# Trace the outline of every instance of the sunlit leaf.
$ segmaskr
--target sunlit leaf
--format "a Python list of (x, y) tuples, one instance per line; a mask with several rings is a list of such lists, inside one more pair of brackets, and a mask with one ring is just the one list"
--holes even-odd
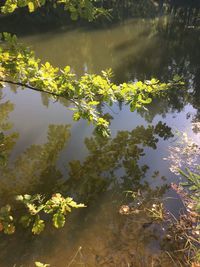
[(53, 224), (55, 228), (62, 228), (65, 224), (65, 216), (59, 212), (53, 215), (53, 219), (51, 220), (53, 220)]

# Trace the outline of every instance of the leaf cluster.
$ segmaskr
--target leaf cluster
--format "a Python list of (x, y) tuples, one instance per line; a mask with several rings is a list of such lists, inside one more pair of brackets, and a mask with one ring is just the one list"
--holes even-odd
[(13, 36), (7, 33), (4, 33), (1, 38), (2, 42), (0, 49), (0, 67), (4, 75), (0, 82), (9, 82), (7, 77), (16, 84), (38, 91), (45, 92), (51, 95), (55, 98), (59, 97), (63, 97), (71, 101), (74, 106), (74, 120), (85, 119), (90, 123), (94, 124), (97, 132), (104, 136), (109, 136), (109, 121), (104, 114), (101, 114), (98, 110), (98, 106), (102, 104), (111, 106), (116, 102), (120, 101), (130, 106), (130, 110), (133, 111), (141, 108), (150, 103), (151, 103), (152, 97), (174, 86), (182, 85), (182, 82), (176, 80), (169, 83), (162, 83), (158, 80), (154, 79), (143, 81), (145, 82), (140, 81), (118, 84), (113, 83), (112, 78), (113, 74), (111, 69), (102, 72), (101, 74), (92, 74), (86, 73), (78, 79), (68, 65), (63, 69), (61, 69), (54, 67), (48, 62), (42, 64), (40, 59), (36, 58), (34, 52), (28, 48), (18, 43), (16, 36)]
[(108, 12), (104, 9), (100, 7), (97, 7), (95, 3), (99, 1), (96, 0), (6, 0), (4, 4), (1, 8), (1, 12), (5, 14), (9, 13), (13, 13), (16, 9), (26, 7), (28, 8), (29, 12), (33, 12), (42, 7), (46, 5), (51, 5), (55, 8), (59, 7), (57, 6), (62, 6), (65, 10), (69, 12), (72, 20), (76, 20), (80, 17), (89, 20), (87, 21), (92, 21), (101, 15), (104, 15), (108, 16)]
[[(16, 200), (23, 204), (24, 208), (25, 206), (26, 213), (20, 217), (17, 221), (25, 228), (31, 227), (33, 234), (40, 234), (44, 230), (45, 226), (45, 222), (42, 218), (42, 214), (52, 214), (52, 223), (55, 228), (60, 228), (64, 227), (67, 215), (75, 208), (81, 208), (86, 206), (83, 204), (78, 204), (70, 197), (65, 198), (59, 193), (57, 193), (52, 195), (50, 199), (46, 201), (42, 195), (38, 194), (32, 196), (27, 194), (23, 195), (17, 195)], [(0, 209), (0, 231), (2, 231), (6, 234), (12, 234), (15, 232), (15, 228), (13, 216), (11, 216), (11, 205), (7, 205)]]

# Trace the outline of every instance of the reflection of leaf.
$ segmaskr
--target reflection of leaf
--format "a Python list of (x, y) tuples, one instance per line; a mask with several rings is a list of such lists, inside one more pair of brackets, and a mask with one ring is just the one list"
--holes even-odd
[(23, 227), (27, 228), (30, 224), (32, 220), (32, 219), (29, 215), (25, 215), (20, 218), (20, 222), (23, 226)]
[(15, 231), (15, 227), (13, 223), (9, 224), (5, 224), (4, 227), (4, 232), (5, 234), (9, 234), (9, 235), (14, 233)]
[[(145, 165), (141, 166), (138, 161), (141, 157), (145, 155), (145, 147), (156, 149), (158, 141), (161, 139), (167, 140), (173, 136), (171, 129), (165, 123), (159, 122), (154, 126), (150, 125), (148, 127), (140, 126), (137, 127), (131, 131), (119, 131), (114, 138), (102, 138), (97, 135), (85, 139), (85, 144), (88, 151), (88, 155), (83, 162), (76, 160), (71, 161), (69, 164), (70, 171), (69, 172), (69, 178), (66, 182), (67, 190), (73, 195), (75, 191), (85, 203), (88, 203), (91, 199), (96, 198), (99, 193), (112, 189), (114, 186), (118, 186), (123, 192), (130, 189), (137, 192), (138, 188), (146, 186), (141, 181), (144, 177), (149, 166)], [(124, 173), (120, 178), (119, 173)]]
[(11, 215), (11, 206), (9, 205), (5, 205), (7, 206), (1, 207), (0, 212), (0, 231), (4, 231), (5, 234), (13, 234), (15, 231), (15, 227), (13, 221), (13, 217)]
[[(11, 102), (7, 101), (3, 103), (0, 103), (0, 167), (5, 167), (7, 164), (7, 162), (9, 154), (13, 147), (18, 136), (16, 133), (14, 133), (6, 134), (6, 131), (10, 130), (12, 126), (12, 124), (8, 122), (9, 113), (14, 109), (14, 105)], [(0, 91), (0, 101), (2, 96), (2, 91)]]
[[(62, 176), (61, 172), (56, 168), (56, 165), (59, 154), (66, 144), (69, 139), (70, 135), (70, 125), (49, 125), (47, 138), (47, 142), (42, 145), (33, 145), (31, 146), (15, 160), (13, 165), (7, 166), (7, 161), (8, 161), (10, 152), (13, 147), (16, 136), (10, 135), (5, 135), (3, 142), (5, 149), (1, 154), (1, 145), (0, 148), (0, 155), (5, 156), (5, 160), (2, 161), (2, 166), (0, 171), (1, 175), (0, 195), (5, 194), (9, 192), (9, 195), (24, 194), (28, 192), (34, 192), (34, 189), (37, 185), (37, 189), (42, 193), (45, 192), (54, 192), (53, 186), (54, 187), (58, 180), (61, 180)], [(0, 104), (0, 129), (1, 127), (1, 106)], [(38, 184), (42, 187), (38, 189)], [(46, 187), (42, 186), (44, 183)], [(27, 195), (25, 198), (29, 196)]]

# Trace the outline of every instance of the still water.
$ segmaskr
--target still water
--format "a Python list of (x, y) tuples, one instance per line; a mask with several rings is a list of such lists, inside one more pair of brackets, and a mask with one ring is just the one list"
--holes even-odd
[[(0, 267), (23, 266), (33, 266), (35, 261), (40, 261), (56, 267), (79, 266), (142, 266), (172, 266), (169, 258), (159, 262), (157, 256), (164, 250), (161, 240), (164, 231), (157, 224), (146, 229), (143, 225), (149, 221), (145, 215), (125, 216), (119, 214), (119, 207), (133, 200), (126, 197), (126, 190), (140, 191), (145, 195), (147, 204), (159, 198), (166, 199), (165, 206), (176, 215), (182, 203), (168, 185), (172, 182), (179, 182), (181, 178), (169, 170), (173, 162), (163, 159), (170, 156), (170, 148), (176, 145), (176, 132), (186, 132), (193, 141), (200, 145), (200, 112), (200, 30), (197, 26), (185, 25), (168, 17), (158, 17), (153, 19), (147, 18), (128, 19), (102, 27), (96, 27), (85, 25), (60, 26), (41, 33), (39, 28), (29, 34), (20, 34), (20, 41), (32, 47), (38, 57), (60, 67), (68, 65), (79, 75), (85, 72), (98, 73), (103, 69), (112, 68), (115, 74), (114, 81), (119, 82), (157, 77), (163, 81), (170, 80), (176, 73), (184, 77), (186, 81), (185, 87), (179, 91), (171, 90), (151, 104), (147, 109), (132, 113), (124, 106), (117, 105), (107, 110), (113, 118), (110, 126), (112, 134), (109, 139), (102, 139), (94, 134), (93, 128), (84, 121), (73, 122), (69, 103), (61, 99), (56, 102), (44, 94), (20, 88), (7, 86), (0, 93), (0, 129), (7, 137), (7, 162), (0, 167), (0, 195), (2, 203), (6, 204), (18, 194), (31, 193), (41, 193), (49, 196), (53, 193), (58, 192), (71, 196), (78, 202), (86, 203), (87, 208), (73, 212), (70, 216), (64, 229), (56, 230), (49, 224), (40, 236), (32, 236), (29, 231), (18, 231), (12, 236), (0, 235)], [(185, 168), (184, 161), (179, 167)]]

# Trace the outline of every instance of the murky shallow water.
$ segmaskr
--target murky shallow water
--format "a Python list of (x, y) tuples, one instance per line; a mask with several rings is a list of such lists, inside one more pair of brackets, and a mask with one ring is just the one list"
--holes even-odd
[[(199, 122), (200, 92), (200, 72), (199, 57), (200, 37), (198, 28), (179, 27), (164, 18), (158, 19), (133, 19), (102, 29), (94, 29), (83, 27), (62, 28), (44, 33), (21, 37), (21, 41), (32, 46), (38, 56), (58, 66), (70, 65), (79, 76), (86, 71), (95, 72), (111, 67), (114, 71), (116, 81), (125, 81), (149, 78), (153, 76), (166, 81), (176, 73), (185, 77), (187, 81), (186, 88), (178, 93), (171, 91), (163, 98), (155, 100), (147, 110), (131, 113), (126, 106), (121, 108), (117, 105), (108, 110), (113, 117), (111, 125), (112, 137), (107, 140), (103, 140), (93, 134), (93, 128), (84, 121), (73, 123), (70, 110), (66, 109), (70, 104), (63, 101), (56, 102), (39, 93), (17, 88), (4, 88), (1, 93), (0, 119), (11, 122), (12, 126), (6, 134), (17, 133), (16, 138), (11, 136), (8, 145), (9, 162), (7, 166), (0, 167), (1, 182), (0, 191), (2, 202), (5, 203), (17, 194), (40, 192), (49, 195), (58, 191), (71, 196), (76, 200), (86, 203), (88, 207), (71, 215), (64, 229), (56, 230), (50, 226), (38, 237), (33, 236), (28, 232), (18, 232), (12, 236), (0, 236), (0, 267), (21, 266), (33, 266), (33, 262), (37, 260), (51, 264), (56, 267), (73, 266), (153, 266), (155, 255), (163, 248), (158, 239), (162, 236), (162, 230), (157, 224), (145, 229), (143, 225), (149, 221), (145, 215), (128, 217), (119, 215), (119, 206), (127, 202), (124, 191), (129, 190), (140, 190), (147, 195), (147, 202), (157, 198), (177, 197), (177, 195), (165, 185), (180, 179), (169, 170), (170, 162), (162, 160), (169, 155), (169, 147), (175, 143), (170, 131), (186, 131), (192, 139), (200, 145), (199, 133), (192, 130), (192, 122)], [(179, 199), (175, 202), (170, 199), (165, 204), (175, 215), (181, 206)], [(170, 266), (168, 261), (161, 266)]]

